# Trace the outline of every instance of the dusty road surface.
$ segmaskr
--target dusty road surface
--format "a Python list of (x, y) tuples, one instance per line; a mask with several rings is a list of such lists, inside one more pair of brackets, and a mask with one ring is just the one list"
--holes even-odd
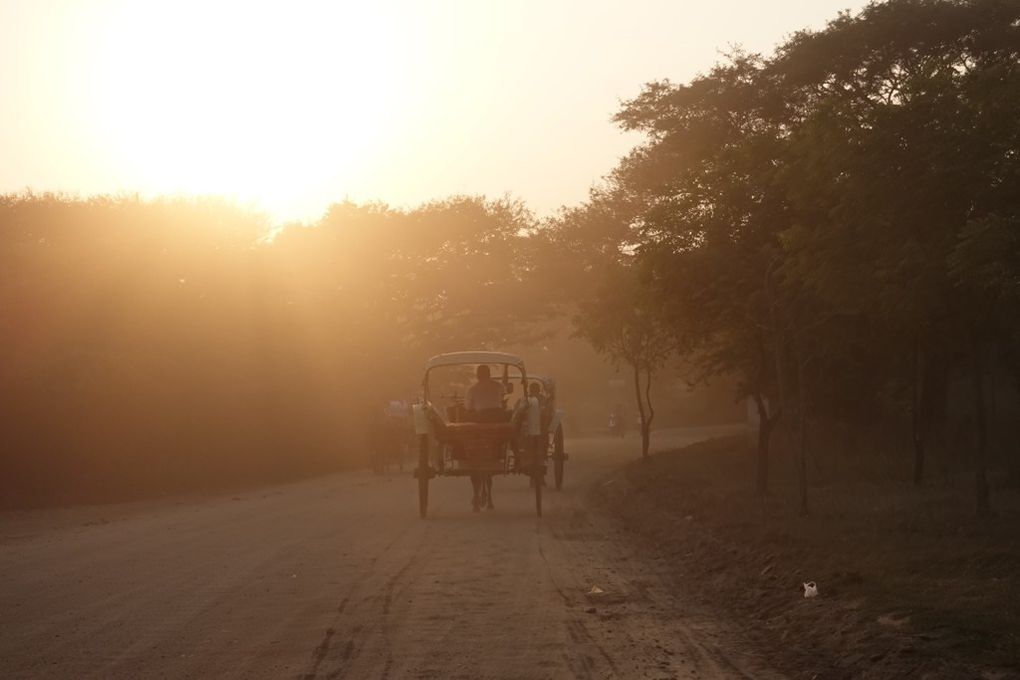
[[(642, 561), (612, 520), (585, 505), (586, 492), (604, 473), (634, 456), (634, 437), (624, 441), (594, 438), (568, 441), (570, 455), (564, 491), (546, 493), (544, 519), (535, 518), (533, 497), (523, 477), (499, 477), (494, 484), (495, 511), (472, 514), (466, 479), (439, 479), (433, 483), (429, 520), (418, 519), (415, 481), (408, 475), (383, 478), (357, 472), (215, 498), (0, 514), (0, 678), (691, 678), (770, 677), (713, 618), (689, 608), (672, 593), (656, 564)], [(658, 445), (677, 445), (710, 436), (710, 430), (674, 431)], [(594, 585), (605, 592), (588, 595)]]

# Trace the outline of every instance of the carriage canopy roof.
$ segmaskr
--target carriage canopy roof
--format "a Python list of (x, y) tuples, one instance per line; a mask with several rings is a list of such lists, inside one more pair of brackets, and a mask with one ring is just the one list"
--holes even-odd
[(524, 372), (524, 360), (518, 356), (509, 353), (492, 351), (463, 351), (440, 354), (433, 357), (426, 362), (426, 371), (442, 366), (473, 364), (505, 364), (517, 367)]

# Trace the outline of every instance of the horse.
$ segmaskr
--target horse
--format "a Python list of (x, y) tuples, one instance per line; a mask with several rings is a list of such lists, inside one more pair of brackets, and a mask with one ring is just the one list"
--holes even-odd
[(473, 490), (472, 505), (473, 512), (479, 512), (482, 506), (489, 510), (494, 510), (492, 496), (492, 474), (484, 473), (474, 473), (470, 475)]

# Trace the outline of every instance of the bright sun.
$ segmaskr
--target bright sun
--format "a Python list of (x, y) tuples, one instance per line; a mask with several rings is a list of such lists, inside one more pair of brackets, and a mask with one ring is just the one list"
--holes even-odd
[(368, 155), (379, 151), (395, 119), (408, 43), (395, 33), (397, 23), (367, 2), (324, 2), (313, 4), (240, 3), (174, 2), (115, 4), (107, 21), (94, 114), (115, 162), (128, 169), (137, 185), (155, 192), (218, 193), (257, 203), (274, 215), (301, 214), (311, 181), (337, 192)]

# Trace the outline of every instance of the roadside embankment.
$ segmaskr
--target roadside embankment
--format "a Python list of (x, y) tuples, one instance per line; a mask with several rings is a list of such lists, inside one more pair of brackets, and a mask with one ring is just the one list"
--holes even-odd
[[(760, 499), (751, 491), (752, 457), (742, 437), (712, 440), (634, 462), (600, 483), (595, 492), (598, 501), (619, 516), (647, 550), (670, 565), (677, 586), (687, 596), (720, 612), (742, 627), (774, 666), (796, 678), (1020, 678), (1020, 499), (1015, 491), (1001, 491), (996, 497), (997, 517), (982, 522), (974, 517), (966, 488), (941, 484), (918, 490), (900, 483), (849, 480), (811, 486), (811, 514), (798, 516), (793, 485), (776, 478), (770, 495)], [(817, 582), (819, 596), (805, 599), (803, 582)], [(774, 462), (774, 478), (793, 466), (781, 457)]]

